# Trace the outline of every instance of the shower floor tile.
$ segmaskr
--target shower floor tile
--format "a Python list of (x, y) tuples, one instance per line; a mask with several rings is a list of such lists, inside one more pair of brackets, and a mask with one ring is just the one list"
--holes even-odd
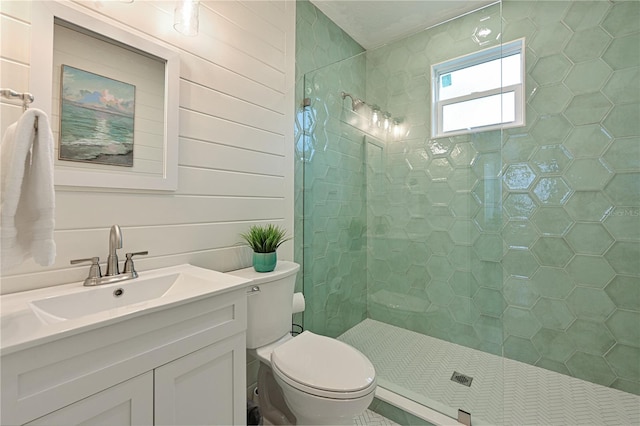
[[(470, 412), (473, 424), (519, 425), (640, 425), (640, 397), (537, 367), (455, 344), (370, 319), (366, 319), (338, 338), (362, 351), (375, 365), (379, 385), (456, 419), (458, 408)], [(469, 388), (450, 379), (454, 371), (474, 378)]]

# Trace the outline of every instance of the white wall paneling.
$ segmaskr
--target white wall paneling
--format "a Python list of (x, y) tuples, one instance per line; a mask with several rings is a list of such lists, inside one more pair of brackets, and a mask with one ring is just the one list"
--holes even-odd
[[(250, 266), (250, 252), (239, 244), (239, 234), (253, 224), (266, 222), (282, 225), (293, 235), (293, 149), (295, 2), (211, 1), (200, 1), (200, 34), (195, 37), (184, 37), (172, 29), (173, 1), (99, 2), (76, 1), (75, 6), (86, 9), (109, 24), (172, 47), (180, 55), (180, 82), (178, 144), (178, 189), (174, 192), (158, 192), (141, 190), (56, 187), (56, 230), (54, 235), (58, 251), (55, 265), (45, 268), (29, 261), (2, 276), (1, 291), (5, 293), (55, 285), (84, 279), (86, 266), (70, 267), (69, 259), (98, 255), (103, 262), (107, 255), (109, 227), (116, 222), (122, 226), (124, 239), (122, 259), (125, 251), (149, 250), (150, 254), (137, 260), (138, 271), (187, 262), (224, 271)], [(0, 13), (2, 32), (0, 61), (2, 86), (33, 93), (40, 102), (46, 101), (24, 75), (30, 70), (29, 41), (33, 33), (31, 18), (46, 1), (1, 2)], [(0, 105), (2, 133), (21, 114), (20, 105), (3, 101)], [(280, 259), (293, 259), (293, 244), (289, 241), (278, 250)]]
[[(193, 111), (181, 110), (180, 115), (180, 120), (182, 131), (181, 136), (195, 139), (213, 141), (219, 142), (240, 148), (282, 155), (285, 153), (285, 136), (281, 134), (271, 133), (266, 131), (214, 117)], [(293, 149), (288, 145), (287, 150)]]

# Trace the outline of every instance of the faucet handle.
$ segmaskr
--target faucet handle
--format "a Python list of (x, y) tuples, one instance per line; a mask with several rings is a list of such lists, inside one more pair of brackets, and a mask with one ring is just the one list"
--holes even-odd
[(137, 273), (135, 270), (133, 261), (132, 257), (138, 255), (148, 255), (148, 251), (142, 251), (140, 252), (126, 253), (126, 259), (125, 261), (123, 273), (128, 273), (132, 274), (133, 277), (137, 277)]
[(92, 258), (78, 259), (70, 260), (70, 264), (76, 264), (88, 262), (91, 262), (89, 273), (85, 281), (85, 285), (96, 285), (94, 284), (88, 284), (87, 282), (95, 281), (102, 276), (100, 267), (99, 262), (99, 257), (90, 257)]

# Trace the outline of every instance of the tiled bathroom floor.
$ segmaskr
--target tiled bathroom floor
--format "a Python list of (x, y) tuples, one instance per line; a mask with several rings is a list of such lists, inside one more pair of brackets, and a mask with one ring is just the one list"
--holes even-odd
[[(353, 422), (354, 426), (399, 426), (398, 424), (393, 422), (386, 418), (370, 410), (366, 410), (363, 414), (354, 418)], [(272, 424), (265, 419), (263, 425), (267, 426)]]
[[(640, 397), (533, 366), (444, 341), (370, 319), (366, 319), (338, 338), (357, 348), (370, 358), (375, 367), (379, 385), (455, 418), (459, 408), (471, 413), (473, 424), (517, 425), (640, 425)], [(470, 388), (450, 380), (454, 371), (473, 376)]]
[(397, 426), (398, 424), (370, 410), (366, 410), (363, 414), (354, 418), (354, 425), (363, 426)]

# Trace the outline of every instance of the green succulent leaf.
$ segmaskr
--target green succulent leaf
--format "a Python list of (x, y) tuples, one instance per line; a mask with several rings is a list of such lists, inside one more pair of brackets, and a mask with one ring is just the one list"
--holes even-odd
[(286, 230), (278, 226), (271, 224), (266, 225), (252, 225), (248, 232), (239, 234), (244, 239), (254, 252), (261, 253), (267, 253), (274, 252), (283, 243), (291, 239), (286, 237)]

